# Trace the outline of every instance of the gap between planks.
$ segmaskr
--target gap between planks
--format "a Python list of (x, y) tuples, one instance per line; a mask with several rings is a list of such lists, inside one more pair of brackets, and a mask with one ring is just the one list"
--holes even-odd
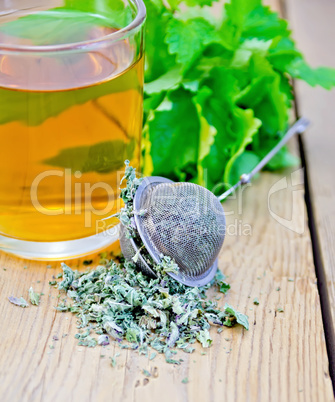
[[(326, 344), (329, 363), (329, 371), (332, 382), (334, 395), (335, 396), (335, 324), (334, 319), (335, 315), (333, 310), (335, 307), (331, 305), (331, 298), (330, 294), (331, 290), (332, 280), (328, 286), (329, 281), (327, 275), (322, 254), (321, 243), (315, 211), (317, 207), (317, 202), (314, 198), (311, 190), (312, 184), (310, 169), (314, 168), (309, 162), (308, 154), (306, 151), (304, 135), (299, 135), (298, 140), (302, 166), (304, 170), (305, 198), (309, 227), (311, 236), (313, 257), (321, 306), (322, 318), (325, 335)], [(291, 23), (290, 18), (294, 12), (305, 5), (301, 0), (278, 0), (277, 8), (280, 14)], [(301, 91), (297, 90), (297, 86), (294, 82), (294, 87), (295, 101), (294, 105), (295, 109), (295, 117), (298, 118), (304, 114), (300, 109), (299, 95)], [(294, 15), (301, 26), (301, 16)], [(293, 33), (300, 28), (300, 25), (293, 28)], [(292, 7), (292, 4), (298, 4), (298, 7)], [(323, 4), (317, 6), (322, 8)]]

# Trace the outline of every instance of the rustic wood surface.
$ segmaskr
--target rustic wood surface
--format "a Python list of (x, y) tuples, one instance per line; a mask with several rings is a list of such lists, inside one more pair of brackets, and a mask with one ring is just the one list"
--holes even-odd
[[(305, 156), (308, 169), (310, 194), (315, 218), (316, 230), (319, 241), (320, 262), (325, 273), (325, 285), (331, 317), (333, 335), (335, 326), (335, 218), (335, 186), (334, 163), (335, 141), (334, 119), (335, 91), (326, 92), (320, 88), (311, 88), (303, 82), (296, 82), (296, 89), (300, 113), (305, 114), (311, 119), (313, 125), (304, 139)], [(296, 0), (287, 2), (287, 13), (290, 19), (298, 45), (303, 51), (307, 59), (313, 66), (317, 66), (321, 63), (335, 68), (335, 27), (334, 23), (335, 9), (335, 2), (331, 0)], [(313, 21), (310, 25), (307, 21)]]
[[(2, 253), (0, 260), (1, 289), (0, 316), (2, 320), (0, 335), (1, 401), (60, 401), (68, 398), (72, 401), (140, 401), (149, 400), (200, 401), (243, 400), (278, 401), (286, 400), (331, 401), (332, 395), (319, 301), (303, 198), (302, 187), (279, 191), (271, 196), (271, 211), (289, 220), (291, 212), (293, 191), (297, 192), (295, 203), (299, 206), (296, 227), (300, 228), (300, 218), (304, 219), (305, 233), (299, 234), (284, 227), (269, 215), (267, 204), (269, 190), (276, 182), (286, 176), (290, 179), (290, 171), (275, 174), (264, 173), (261, 178), (243, 192), (242, 202), (232, 200), (224, 206), (228, 214), (228, 236), (220, 257), (220, 268), (227, 276), (232, 288), (220, 303), (228, 302), (249, 316), (251, 327), (248, 332), (239, 327), (226, 329), (220, 335), (213, 330), (214, 345), (202, 356), (199, 349), (192, 355), (177, 353), (185, 362), (179, 367), (166, 364), (163, 358), (157, 357), (152, 361), (131, 351), (122, 350), (115, 369), (110, 364), (110, 358), (118, 350), (113, 347), (89, 349), (77, 346), (75, 315), (56, 312), (53, 308), (57, 302), (58, 291), (49, 287), (48, 281), (60, 271), (59, 263), (53, 261), (48, 269), (46, 263), (27, 262)], [(31, 285), (38, 291), (45, 293), (39, 307), (31, 306), (25, 309), (12, 305), (6, 300), (9, 295), (26, 296)], [(149, 380), (140, 372), (144, 368), (154, 374)], [(252, 300), (259, 297), (260, 304), (256, 307)], [(180, 382), (186, 377), (190, 378), (188, 385)], [(81, 266), (79, 262), (72, 261), (71, 267)], [(277, 311), (280, 306), (285, 310), (281, 313)], [(53, 340), (54, 335), (58, 336), (58, 341)], [(245, 235), (233, 234), (242, 231)]]
[[(268, 195), (275, 184), (286, 177), (289, 184), (302, 182), (302, 172), (286, 170), (275, 174), (264, 173), (236, 199), (226, 202), (228, 233), (220, 258), (219, 267), (228, 277), (232, 289), (219, 301), (222, 306), (226, 301), (250, 316), (250, 330), (246, 331), (239, 327), (227, 328), (219, 335), (212, 329), (213, 345), (204, 356), (199, 349), (191, 355), (179, 352), (178, 357), (184, 359), (184, 363), (178, 367), (166, 364), (163, 358), (158, 356), (152, 361), (131, 351), (122, 350), (115, 368), (111, 366), (109, 358), (120, 350), (113, 346), (91, 349), (78, 346), (74, 335), (76, 331), (76, 317), (70, 314), (56, 312), (53, 308), (57, 303), (58, 290), (49, 287), (48, 281), (60, 271), (60, 263), (29, 262), (4, 254), (0, 254), (0, 401), (30, 401), (132, 401), (333, 401), (333, 395), (330, 381), (319, 297), (316, 280), (302, 184), (275, 192), (271, 196), (268, 209)], [(27, 297), (29, 286), (44, 293), (39, 307), (31, 306), (25, 309), (10, 304), (6, 297), (11, 295)], [(83, 268), (81, 260), (69, 262), (72, 267)], [(147, 379), (142, 373), (142, 368), (150, 371), (153, 375)], [(314, 130), (318, 131), (324, 126), (316, 121)], [(315, 96), (314, 92), (308, 94), (311, 104)], [(252, 304), (255, 297), (261, 302), (258, 306)], [(287, 220), (285, 225), (279, 222), (280, 217)], [(181, 383), (186, 376), (190, 383)], [(55, 334), (60, 340), (53, 340)], [(328, 60), (320, 57), (324, 63)], [(95, 264), (99, 257), (94, 257)]]
[[(6, 325), (0, 335), (0, 365), (2, 372), (1, 400), (36, 400), (57, 401), (69, 397), (73, 400), (141, 400), (146, 398), (189, 400), (217, 400), (281, 400), (286, 397), (304, 400), (331, 400), (331, 388), (328, 375), (319, 302), (307, 226), (302, 236), (285, 228), (270, 217), (267, 208), (267, 195), (272, 185), (285, 176), (281, 174), (263, 174), (261, 179), (243, 193), (242, 211), (237, 201), (226, 204), (226, 212), (236, 211), (234, 215), (228, 215), (228, 237), (220, 259), (220, 267), (229, 277), (232, 289), (222, 302), (227, 301), (248, 314), (252, 325), (249, 333), (238, 328), (227, 329), (220, 335), (214, 333), (214, 346), (205, 354), (184, 355), (185, 363), (180, 367), (167, 366), (162, 359), (157, 358), (152, 362), (131, 352), (122, 351), (117, 368), (111, 368), (108, 356), (113, 356), (115, 352), (113, 347), (102, 350), (80, 348), (73, 336), (75, 332), (75, 317), (68, 314), (54, 312), (53, 307), (57, 301), (57, 291), (48, 287), (48, 280), (59, 271), (59, 263), (51, 263), (52, 268), (46, 268), (47, 263), (31, 263), (5, 255), (1, 255), (1, 295), (26, 295), (30, 285), (45, 293), (40, 306), (22, 309), (10, 304), (3, 298), (1, 304), (1, 317)], [(291, 193), (290, 189), (273, 194), (270, 208), (279, 215), (288, 218), (291, 212)], [(156, 366), (158, 377), (147, 380), (141, 373), (142, 367), (152, 372)], [(303, 194), (298, 193), (299, 215), (304, 217)], [(239, 236), (234, 235), (235, 228), (246, 231), (247, 235)], [(260, 305), (255, 307), (252, 302), (254, 297), (259, 297)], [(191, 380), (188, 385), (180, 383), (185, 376)], [(276, 311), (279, 306), (284, 308), (283, 314)], [(57, 335), (60, 341), (52, 341), (53, 335)], [(251, 226), (252, 236), (248, 235)]]

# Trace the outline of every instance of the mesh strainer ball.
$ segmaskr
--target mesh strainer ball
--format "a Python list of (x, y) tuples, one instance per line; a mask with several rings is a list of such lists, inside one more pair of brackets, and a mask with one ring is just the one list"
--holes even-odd
[[(127, 238), (125, 229), (121, 224), (120, 241), (122, 251), (126, 259), (131, 261), (136, 254), (136, 264), (144, 273), (156, 277), (150, 261), (146, 261), (145, 253), (140, 254), (143, 246), (154, 261), (159, 264), (161, 254), (173, 257), (180, 269), (178, 274), (168, 273), (173, 277), (185, 285), (194, 286), (201, 286), (207, 284), (215, 275), (217, 268), (217, 257), (224, 240), (226, 224), (224, 212), (220, 202), (233, 192), (238, 186), (248, 183), (253, 176), (262, 169), (293, 135), (303, 132), (308, 126), (310, 121), (303, 117), (294, 124), (268, 154), (247, 174), (243, 174), (235, 185), (218, 197), (203, 187), (190, 183), (176, 183), (162, 177), (151, 177), (144, 179), (134, 195), (134, 214), (133, 225), (137, 230), (144, 246), (136, 244), (135, 240)], [(144, 214), (140, 213), (143, 209)]]
[[(213, 278), (217, 269), (217, 257), (224, 241), (226, 222), (223, 208), (217, 197), (210, 191), (198, 185), (191, 183), (176, 183), (161, 177), (150, 177), (144, 179), (136, 192), (134, 199), (134, 224), (147, 251), (155, 262), (159, 263), (161, 254), (172, 257), (179, 266), (179, 274), (168, 273), (180, 282), (189, 286), (203, 286)], [(141, 246), (136, 244), (134, 239), (127, 239), (125, 232), (125, 228), (121, 226), (120, 241), (122, 251), (126, 259), (130, 261), (139, 250)], [(136, 261), (137, 267), (147, 274), (155, 276), (154, 270), (150, 267), (150, 263), (146, 261), (143, 253), (139, 252)]]

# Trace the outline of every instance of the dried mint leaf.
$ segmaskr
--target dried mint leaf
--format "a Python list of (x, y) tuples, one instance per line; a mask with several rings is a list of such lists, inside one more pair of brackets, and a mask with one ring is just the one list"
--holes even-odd
[(249, 326), (248, 317), (245, 315), (235, 310), (233, 307), (226, 303), (224, 307), (225, 312), (227, 312), (231, 317), (235, 317), (237, 322), (238, 323), (243, 326), (244, 326), (245, 329), (249, 330)]
[(29, 305), (26, 300), (22, 297), (18, 298), (13, 296), (8, 297), (8, 298), (11, 303), (24, 308), (28, 307)]
[(58, 288), (61, 289), (67, 290), (70, 286), (72, 283), (74, 279), (74, 274), (70, 267), (68, 267), (65, 263), (61, 263), (61, 264), (63, 271), (63, 280), (58, 284)]
[(259, 305), (259, 300), (256, 296), (256, 298), (254, 298), (253, 303), (255, 305)]
[(29, 297), (31, 304), (38, 306), (40, 301), (40, 295), (34, 291), (32, 287), (30, 287), (28, 293), (29, 293)]

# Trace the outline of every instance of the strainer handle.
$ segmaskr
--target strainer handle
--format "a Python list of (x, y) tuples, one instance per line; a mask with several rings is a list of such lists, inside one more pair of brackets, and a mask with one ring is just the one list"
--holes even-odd
[(251, 172), (246, 174), (242, 174), (239, 181), (233, 186), (228, 190), (218, 197), (219, 201), (223, 200), (236, 190), (235, 189), (241, 185), (245, 184), (250, 182), (251, 178), (257, 173), (271, 160), (273, 156), (277, 154), (280, 149), (296, 134), (300, 134), (304, 132), (310, 123), (308, 119), (303, 117), (298, 120), (291, 126), (287, 132), (273, 149), (261, 160)]

